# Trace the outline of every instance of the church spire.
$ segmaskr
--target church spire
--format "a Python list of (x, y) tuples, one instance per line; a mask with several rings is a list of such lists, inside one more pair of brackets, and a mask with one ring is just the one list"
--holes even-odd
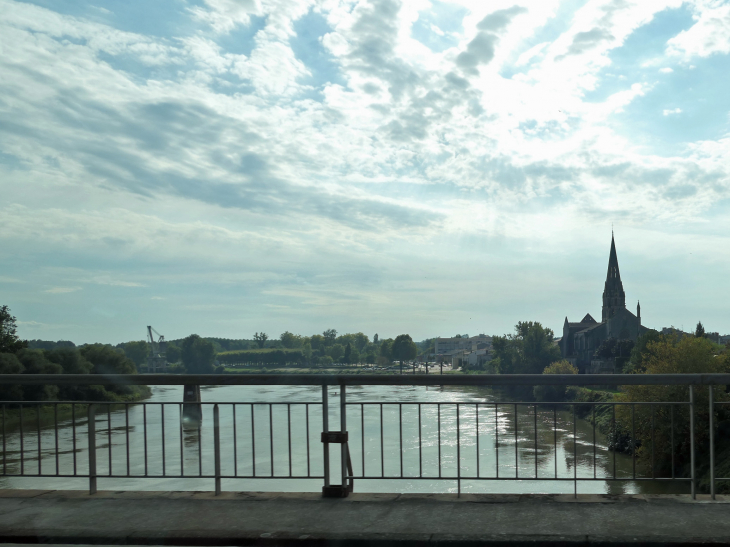
[(625, 295), (621, 280), (615, 244), (613, 229), (607, 274), (603, 295), (602, 321), (611, 318), (617, 309), (625, 308)]

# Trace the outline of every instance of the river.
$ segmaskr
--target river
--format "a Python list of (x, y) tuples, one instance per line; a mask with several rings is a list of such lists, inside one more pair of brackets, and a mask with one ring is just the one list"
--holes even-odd
[[(500, 477), (513, 480), (461, 480), (462, 493), (573, 493), (573, 482), (540, 480), (551, 477), (588, 479), (613, 477), (615, 455), (607, 450), (605, 438), (597, 432), (594, 450), (594, 429), (587, 421), (578, 419), (574, 458), (572, 413), (539, 406), (536, 416), (532, 405), (518, 405), (516, 422), (513, 404), (494, 407), (495, 395), (489, 388), (454, 386), (349, 386), (348, 391), (348, 427), (354, 475), (379, 478), (355, 480), (355, 492), (457, 492), (457, 455), (462, 476)], [(322, 479), (288, 478), (322, 474), (321, 411), (321, 386), (211, 386), (201, 388), (203, 402), (284, 403), (270, 406), (242, 404), (235, 407), (235, 439), (233, 405), (220, 405), (221, 469), (224, 475), (254, 475), (274, 475), (278, 479), (254, 478), (222, 479), (222, 489), (237, 491), (320, 491)], [(213, 406), (204, 405), (201, 430), (181, 428), (178, 405), (164, 405), (164, 420), (160, 405), (129, 405), (128, 424), (123, 408), (111, 411), (111, 430), (106, 409), (97, 415), (97, 455), (100, 490), (212, 490), (214, 480), (193, 477), (198, 473), (213, 474)], [(78, 472), (87, 472), (88, 448), (86, 417), (76, 417), (76, 446), (71, 420), (59, 421), (59, 474), (72, 474), (75, 462)], [(687, 493), (688, 483), (587, 480), (578, 482), (578, 493)], [(88, 489), (88, 479), (75, 477), (0, 477), (0, 488)], [(52, 426), (41, 430), (41, 466), (44, 474), (56, 473), (55, 436)], [(26, 473), (38, 472), (37, 430), (25, 429), (23, 465)], [(7, 473), (12, 474), (20, 470), (20, 439), (17, 431), (6, 434)], [(147, 402), (178, 403), (182, 400), (182, 386), (152, 386), (152, 396)], [(329, 388), (330, 430), (339, 430), (339, 399), (337, 387)], [(631, 478), (634, 465), (630, 456), (617, 454), (615, 461), (616, 476)], [(339, 483), (339, 445), (331, 445), (332, 483)], [(125, 474), (148, 475), (144, 478), (108, 477), (110, 460), (112, 474)], [(181, 463), (185, 477), (171, 480), (162, 473), (180, 475)], [(456, 403), (462, 403), (458, 417), (458, 449)], [(477, 415), (475, 403), (483, 403)], [(384, 427), (381, 444), (381, 418)], [(402, 474), (405, 478), (386, 478)]]

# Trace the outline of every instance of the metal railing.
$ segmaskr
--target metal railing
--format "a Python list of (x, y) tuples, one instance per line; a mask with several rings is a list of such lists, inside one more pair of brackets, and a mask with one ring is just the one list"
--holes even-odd
[[(345, 497), (359, 480), (433, 480), (454, 481), (460, 494), (463, 481), (573, 481), (576, 496), (579, 481), (673, 481), (689, 484), (692, 497), (696, 497), (695, 392), (699, 385), (708, 388), (710, 492), (714, 500), (716, 481), (730, 481), (730, 477), (715, 477), (715, 411), (730, 401), (714, 401), (714, 385), (730, 386), (730, 375), (480, 375), (456, 376), (310, 375), (190, 375), (150, 374), (127, 376), (79, 375), (2, 375), (4, 385), (297, 385), (322, 386), (321, 400), (274, 402), (150, 402), (128, 403), (82, 401), (66, 402), (2, 401), (2, 475), (8, 477), (88, 477), (90, 494), (96, 492), (98, 478), (196, 478), (213, 480), (216, 494), (221, 492), (221, 479), (314, 479), (323, 481), (324, 495)], [(612, 385), (679, 385), (689, 387), (687, 401), (593, 402), (456, 401), (396, 401), (348, 400), (348, 386), (426, 386), (605, 385), (608, 381)], [(610, 410), (610, 435), (617, 438), (616, 408), (630, 416), (629, 447), (631, 471), (617, 475), (617, 450), (600, 446), (606, 473), (599, 474), (596, 414)], [(655, 435), (657, 420), (669, 423), (671, 463), (666, 477), (655, 474)], [(675, 473), (676, 427), (689, 429), (690, 460), (688, 477)], [(650, 433), (640, 440), (636, 434), (636, 414), (650, 412)], [(637, 443), (650, 447), (650, 466), (637, 473)], [(579, 441), (577, 408), (589, 409), (589, 432)], [(573, 476), (559, 471), (559, 439)], [(329, 385), (339, 388), (339, 408), (330, 409)], [(676, 409), (687, 408), (688, 422), (678, 424)], [(340, 444), (339, 458), (330, 462), (330, 444)], [(312, 457), (315, 443), (323, 443), (322, 459)], [(339, 430), (330, 430), (330, 418), (339, 416)], [(334, 466), (340, 484), (331, 484)], [(86, 444), (86, 461), (78, 456)], [(28, 412), (34, 413), (35, 423), (28, 422)], [(579, 475), (580, 459), (587, 474)], [(221, 412), (226, 420), (226, 432), (221, 425)], [(411, 429), (408, 439), (404, 438), (404, 427)]]

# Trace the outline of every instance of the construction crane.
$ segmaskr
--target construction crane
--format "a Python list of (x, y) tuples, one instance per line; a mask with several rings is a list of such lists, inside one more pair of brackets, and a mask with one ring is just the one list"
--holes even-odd
[[(147, 326), (148, 336), (148, 340), (150, 344), (150, 354), (148, 358), (148, 372), (156, 372), (160, 371), (164, 372), (167, 370), (166, 351), (166, 342), (163, 336), (150, 326)], [(157, 335), (157, 340), (155, 340), (155, 335)]]

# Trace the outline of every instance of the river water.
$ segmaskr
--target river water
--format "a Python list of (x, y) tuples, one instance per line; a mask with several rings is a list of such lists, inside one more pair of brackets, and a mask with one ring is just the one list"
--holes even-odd
[[(355, 492), (456, 492), (460, 473), (462, 493), (573, 493), (573, 480), (553, 481), (546, 478), (572, 479), (578, 475), (578, 493), (683, 493), (689, 490), (687, 483), (588, 480), (614, 477), (632, 478), (633, 464), (631, 456), (609, 452), (604, 439), (586, 420), (577, 419), (574, 444), (572, 413), (547, 406), (518, 405), (516, 420), (514, 404), (493, 405), (498, 398), (489, 388), (456, 386), (351, 386), (347, 388), (347, 425), (354, 475), (376, 478), (355, 478)], [(220, 405), (221, 474), (275, 478), (223, 478), (223, 490), (246, 491), (321, 491), (322, 479), (290, 478), (323, 475), (321, 392), (320, 386), (213, 386), (201, 388), (203, 402), (246, 403), (234, 405)], [(103, 406), (98, 412), (96, 444), (99, 490), (213, 490), (212, 478), (195, 478), (195, 474), (213, 475), (213, 405), (204, 404), (201, 428), (183, 428), (180, 419), (181, 386), (151, 386), (153, 395), (147, 402), (168, 404), (133, 405), (108, 412)], [(59, 421), (58, 439), (59, 453), (56, 459), (54, 427), (41, 429), (40, 467), (44, 474), (56, 474), (56, 461), (60, 475), (88, 472), (87, 419), (77, 414), (75, 432), (71, 420)], [(75, 477), (0, 477), (0, 488), (88, 489), (88, 479)], [(38, 431), (25, 427), (22, 467), (25, 473), (38, 473)], [(19, 431), (5, 435), (6, 470), (9, 475), (21, 472)], [(329, 429), (340, 430), (338, 387), (329, 388)], [(340, 483), (340, 445), (330, 445), (332, 484)], [(142, 478), (108, 477), (110, 470), (113, 475), (147, 475)], [(646, 476), (639, 466), (636, 476)], [(162, 475), (181, 475), (185, 477), (169, 478)]]

